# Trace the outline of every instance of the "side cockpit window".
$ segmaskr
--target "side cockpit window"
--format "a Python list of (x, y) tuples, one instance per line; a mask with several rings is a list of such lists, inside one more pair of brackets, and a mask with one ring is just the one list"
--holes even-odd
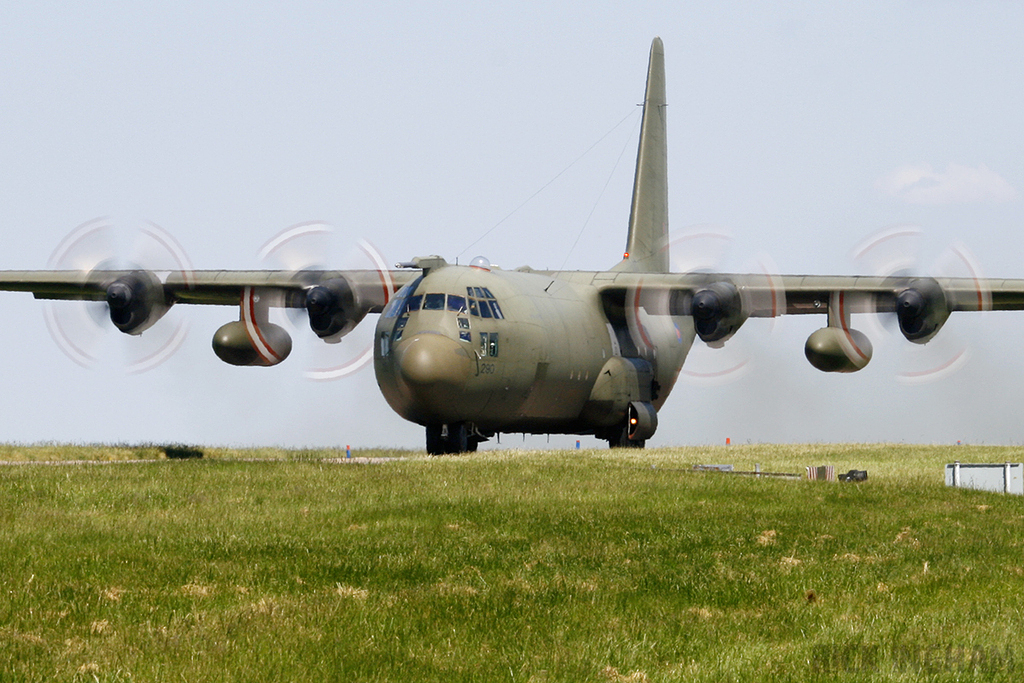
[(499, 337), (498, 333), (490, 333), (484, 332), (480, 334), (480, 358), (487, 356), (496, 358), (499, 354)]
[(484, 318), (503, 319), (504, 315), (496, 299), (489, 289), (480, 287), (467, 287), (468, 303), (470, 315)]
[[(408, 307), (410, 298), (416, 298), (411, 296), (422, 279), (422, 275), (417, 279), (402, 287), (388, 303), (385, 308), (382, 314), (384, 318), (394, 318), (410, 310)], [(418, 310), (418, 302), (416, 307)]]
[(397, 320), (392, 331), (392, 341), (395, 342), (400, 341), (402, 337), (404, 329), (408, 321), (408, 316), (403, 316)]

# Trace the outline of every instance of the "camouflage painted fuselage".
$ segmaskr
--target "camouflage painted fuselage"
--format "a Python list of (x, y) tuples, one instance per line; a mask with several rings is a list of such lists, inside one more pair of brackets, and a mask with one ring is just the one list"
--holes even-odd
[(390, 406), (404, 418), (423, 425), (467, 422), (484, 435), (502, 432), (595, 434), (624, 423), (627, 404), (642, 400), (659, 408), (669, 394), (694, 337), (691, 317), (649, 316), (642, 305), (633, 305), (637, 294), (605, 286), (614, 279), (614, 273), (547, 273), (493, 270), (448, 265), (434, 269), (401, 290), (379, 319), (375, 334), (375, 367), (378, 384)]

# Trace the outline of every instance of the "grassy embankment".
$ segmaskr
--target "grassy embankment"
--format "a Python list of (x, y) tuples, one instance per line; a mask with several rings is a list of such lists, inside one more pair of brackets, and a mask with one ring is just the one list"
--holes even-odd
[[(0, 681), (393, 680), (484, 681), (955, 680), (1019, 680), (1024, 662), (1024, 499), (943, 487), (943, 462), (1024, 460), (1020, 449), (898, 446), (745, 446), (617, 452), (521, 452), (429, 459), (408, 452), (404, 461), (368, 466), (317, 463), (313, 453), (208, 450), (203, 460), (101, 466), (4, 466), (0, 474)], [(687, 471), (693, 463), (717, 463), (791, 473), (816, 463), (869, 470), (869, 482), (857, 484), (776, 480)], [(159, 450), (52, 447), (45, 454), (14, 446), (0, 448), (0, 460), (159, 458)], [(295, 462), (237, 462), (236, 458), (292, 457)]]

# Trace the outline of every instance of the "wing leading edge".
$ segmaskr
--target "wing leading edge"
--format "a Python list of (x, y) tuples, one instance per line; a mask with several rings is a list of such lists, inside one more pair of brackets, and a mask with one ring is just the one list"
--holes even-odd
[[(843, 294), (856, 304), (853, 313), (893, 311), (898, 294), (926, 282), (939, 285), (952, 311), (1004, 310), (1024, 310), (1024, 279), (972, 278), (941, 278), (889, 276), (774, 275), (759, 273), (659, 273), (565, 272), (551, 271), (546, 273), (551, 277), (578, 282), (591, 281), (603, 291), (615, 289), (632, 290), (640, 288), (671, 293), (679, 301), (718, 283), (728, 283), (743, 297), (762, 302), (772, 302), (773, 293), (775, 305), (761, 304), (744, 310), (746, 317), (774, 317), (784, 315), (826, 313), (825, 308), (832, 297)], [(689, 310), (675, 309), (672, 314), (689, 314)]]
[[(317, 284), (340, 278), (347, 281), (366, 313), (380, 312), (397, 289), (414, 278), (414, 274), (407, 271), (350, 270), (344, 271), (304, 271), (300, 272), (259, 270), (255, 271), (210, 270), (206, 271), (179, 271), (150, 273), (158, 279), (164, 300), (168, 305), (177, 303), (203, 305), (238, 305), (246, 288), (254, 288), (278, 295), (272, 305), (283, 307), (304, 307), (305, 303), (301, 295)], [(0, 291), (30, 292), (36, 299), (107, 301), (110, 285), (133, 274), (148, 271), (108, 270), (86, 272), (42, 271), (0, 271)]]
[[(569, 282), (596, 286), (601, 291), (643, 289), (669, 293), (675, 301), (671, 314), (691, 314), (685, 307), (685, 300), (715, 284), (732, 285), (744, 300), (761, 302), (744, 310), (745, 317), (773, 317), (783, 315), (826, 313), (829, 299), (843, 293), (852, 304), (851, 313), (892, 312), (899, 294), (926, 280), (939, 285), (952, 311), (1024, 310), (1024, 279), (792, 275), (772, 275), (757, 273), (645, 273), (602, 271), (532, 271), (537, 274)], [(316, 284), (338, 277), (348, 281), (366, 313), (379, 313), (397, 289), (416, 278), (419, 271), (404, 270), (390, 271), (363, 270), (294, 272), (265, 270), (202, 270), (198, 271), (153, 273), (160, 281), (166, 304), (238, 306), (246, 287), (277, 293), (273, 306), (302, 308), (305, 304), (300, 296)], [(87, 272), (38, 270), (34, 271), (0, 271), (0, 291), (31, 292), (36, 299), (105, 301), (110, 284), (137, 271), (119, 270)]]
[(827, 325), (811, 334), (805, 346), (805, 356), (814, 367), (825, 372), (854, 372), (866, 367), (873, 353), (870, 339), (852, 326), (852, 313), (887, 313), (895, 316), (902, 334), (908, 341), (923, 345), (933, 339), (953, 312), (995, 310), (1024, 310), (1024, 279), (946, 278), (891, 276), (826, 276), (750, 274), (677, 274), (593, 273), (593, 280), (600, 290), (605, 312), (622, 317), (631, 310), (640, 324), (639, 310), (650, 316), (690, 316), (695, 335), (708, 344), (719, 345), (729, 340), (748, 318), (819, 313), (827, 316)]

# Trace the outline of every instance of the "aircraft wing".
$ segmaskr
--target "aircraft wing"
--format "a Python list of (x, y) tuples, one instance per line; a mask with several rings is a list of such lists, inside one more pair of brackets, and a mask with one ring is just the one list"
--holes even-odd
[[(905, 291), (931, 287), (941, 291), (950, 311), (1009, 310), (1024, 310), (1024, 280), (1010, 279), (900, 277), (834, 276), (760, 276), (768, 282), (757, 284), (758, 275), (754, 277), (755, 282), (741, 285), (753, 291), (769, 292), (779, 288), (785, 300), (784, 314), (819, 313), (831, 297), (842, 294), (850, 299), (854, 307), (850, 312), (894, 311), (899, 297)], [(762, 309), (751, 315), (767, 316), (780, 314), (776, 311)]]
[(300, 307), (306, 305), (301, 297), (294, 296), (318, 284), (337, 279), (346, 281), (365, 312), (379, 312), (398, 288), (415, 278), (416, 274), (409, 271), (350, 270), (346, 271), (237, 271), (225, 270), (156, 272), (120, 270), (84, 271), (0, 271), (0, 290), (30, 292), (36, 299), (106, 301), (110, 285), (135, 275), (143, 274), (157, 278), (145, 277), (149, 286), (159, 285), (160, 294), (166, 304), (239, 305), (247, 287), (283, 295), (273, 299), (275, 306)]
[[(910, 290), (936, 295), (940, 292), (949, 311), (1024, 310), (1024, 279), (957, 278), (795, 275), (782, 275), (739, 273), (696, 273), (674, 274), (614, 273), (595, 273), (595, 283), (603, 291), (664, 293), (668, 294), (669, 307), (664, 312), (689, 316), (695, 299), (700, 293), (712, 293), (722, 308), (738, 308), (743, 317), (773, 317), (782, 315), (827, 313), (832, 298), (842, 296), (847, 313), (894, 312), (899, 295)], [(652, 314), (654, 306), (645, 304)]]
[(695, 335), (712, 346), (726, 342), (748, 318), (817, 313), (827, 315), (827, 325), (811, 334), (804, 348), (808, 359), (817, 369), (830, 372), (856, 372), (869, 362), (872, 352), (870, 340), (851, 325), (851, 313), (888, 313), (894, 315), (906, 340), (922, 345), (935, 337), (953, 311), (1024, 310), (1024, 279), (944, 278), (897, 276), (832, 276), (690, 273), (686, 274), (594, 273), (606, 314), (635, 326), (642, 323), (641, 311), (646, 315), (692, 316)]
[[(31, 292), (37, 299), (105, 301), (111, 323), (122, 332), (138, 336), (158, 322), (174, 304), (238, 306), (238, 315), (215, 332), (213, 349), (223, 361), (236, 365), (274, 365), (284, 360), (291, 351), (291, 340), (286, 331), (269, 321), (268, 312), (271, 307), (305, 308), (312, 331), (324, 341), (335, 342), (354, 328), (370, 312), (381, 312), (398, 288), (416, 277), (415, 272), (377, 270), (313, 271), (180, 271), (115, 270), (51, 271), (0, 271), (0, 290)], [(74, 350), (77, 363), (80, 353)]]

